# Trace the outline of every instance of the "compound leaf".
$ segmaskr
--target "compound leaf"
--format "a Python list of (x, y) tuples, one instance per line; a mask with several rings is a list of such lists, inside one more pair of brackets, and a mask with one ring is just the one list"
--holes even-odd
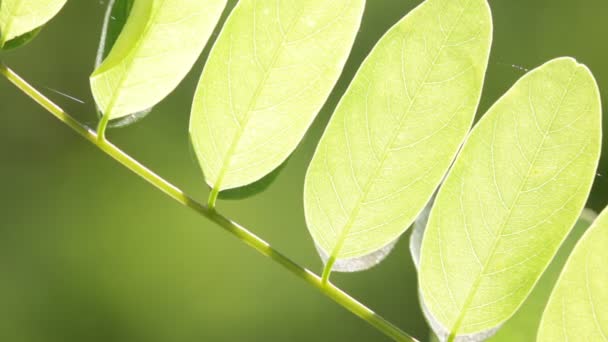
[(230, 15), (211, 53), (198, 87), (192, 109), (190, 131), (193, 145), (208, 183), (216, 191), (237, 188), (259, 180), (281, 164), (295, 148), (326, 100), (339, 77), (349, 54), (359, 27), (365, 4), (365, 0), (277, 0), (269, 1), (241, 0)]
[(590, 341), (608, 341), (608, 220), (608, 209), (603, 212), (580, 240), (568, 260), (556, 284), (542, 318), (537, 341), (567, 341), (571, 340)]
[(309, 230), (326, 265), (325, 271), (357, 271), (371, 267), (382, 260), (400, 235), (409, 227), (428, 201), (447, 171), (469, 129), (480, 98), (491, 43), (492, 25), (490, 9), (485, 0), (454, 1), (450, 0), (427, 0), (390, 29), (378, 43), (361, 67), (337, 108), (318, 146), (306, 176), (304, 200), (306, 218)]
[(226, 0), (151, 0), (147, 1), (134, 1), (128, 19), (107, 57), (92, 74), (90, 80), (93, 95), (100, 111), (111, 119), (122, 118), (151, 108), (169, 94), (187, 74), (200, 54), (212, 32), (226, 4)]
[(67, 0), (0, 0), (0, 48), (9, 47), (16, 47), (17, 44), (10, 44), (12, 40), (19, 40), (19, 46), (30, 40), (38, 32), (35, 30), (45, 24), (57, 14), (65, 4)]
[(570, 58), (558, 58), (525, 75), (489, 110), (473, 130), (438, 194), (423, 238), (420, 263), (420, 288), (425, 314), (439, 337), (460, 340), (480, 340), (493, 334), (522, 304), (570, 231), (584, 206), (598, 165), (601, 142), (601, 108), (598, 88), (590, 70)]

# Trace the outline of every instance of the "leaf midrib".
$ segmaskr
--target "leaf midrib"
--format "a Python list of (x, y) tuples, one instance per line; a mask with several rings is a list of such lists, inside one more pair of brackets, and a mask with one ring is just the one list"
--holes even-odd
[[(357, 218), (362, 205), (366, 200), (372, 187), (374, 180), (382, 169), (390, 152), (391, 148), (400, 132), (403, 125), (408, 117), (413, 106), (416, 101), (421, 90), (425, 85), (436, 63), (456, 28), (459, 24), (472, 1), (470, 0), (463, 7), (457, 19), (452, 26), (449, 33), (445, 37), (440, 47), (431, 64), (427, 70), (423, 79), (411, 98), (409, 106), (403, 113), (397, 127), (392, 133), (390, 139), (383, 149), (378, 165), (368, 179), (364, 188), (355, 207), (351, 212), (349, 219), (344, 226), (341, 232), (338, 240), (330, 256), (330, 260), (336, 260)], [(405, 63), (402, 59), (401, 63)]]
[(578, 71), (577, 66), (570, 77), (566, 88), (554, 113), (547, 129), (546, 129), (540, 144), (538, 146), (530, 163), (524, 179), (520, 183), (516, 196), (512, 203), (502, 224), (500, 225), (491, 247), (490, 251), (475, 280), (469, 291), (462, 307), (459, 311), (459, 315), (454, 325), (450, 330), (449, 341), (456, 337), (459, 329), (468, 312), (468, 308), (472, 303), (477, 293), (478, 288), (485, 272), (490, 263), (493, 258), (497, 248), (508, 222), (509, 222), (525, 186), (526, 186), (533, 169), (537, 161), (541, 151), (551, 131), (557, 117), (562, 108), (563, 102), (571, 90), (571, 84)]

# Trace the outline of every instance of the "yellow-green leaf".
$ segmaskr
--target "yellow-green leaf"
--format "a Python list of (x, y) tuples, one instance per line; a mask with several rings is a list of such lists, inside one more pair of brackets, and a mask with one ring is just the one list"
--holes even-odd
[(537, 341), (541, 342), (578, 341), (608, 341), (608, 209), (606, 209), (596, 220), (578, 243), (568, 260), (554, 288), (542, 318)]
[[(95, 66), (98, 67), (109, 54), (125, 25), (128, 19), (132, 7), (135, 0), (109, 0), (103, 23), (97, 54), (95, 61)], [(151, 108), (111, 121), (109, 127), (123, 127), (135, 123), (151, 112)], [(98, 115), (103, 118), (103, 113), (98, 110)]]
[(190, 124), (191, 139), (208, 183), (215, 192), (244, 186), (259, 180), (281, 164), (295, 148), (326, 100), (340, 75), (351, 49), (360, 24), (365, 4), (365, 0), (241, 0), (230, 15), (211, 53), (202, 75), (194, 100)]
[(525, 75), (489, 110), (474, 129), (438, 194), (423, 238), (420, 263), (420, 289), (426, 315), (438, 336), (470, 340), (479, 340), (493, 334), (522, 304), (570, 231), (584, 206), (594, 178), (599, 158), (601, 142), (601, 107), (598, 86), (589, 70), (570, 58), (558, 58)]
[(402, 19), (383, 36), (361, 67), (337, 108), (318, 146), (306, 176), (304, 200), (306, 218), (309, 230), (326, 265), (326, 275), (331, 271), (358, 271), (375, 265), (387, 255), (395, 241), (409, 227), (428, 201), (447, 171), (469, 129), (480, 98), (492, 37), (492, 23), (490, 10), (486, 0), (427, 0)]
[(68, 0), (0, 0), (0, 48), (2, 48), (5, 44), (11, 40), (27, 34), (35, 30), (45, 24), (57, 14)]
[(148, 109), (158, 103), (175, 88), (191, 68), (206, 44), (226, 4), (226, 0), (148, 0), (135, 1), (129, 15), (127, 22), (107, 57), (91, 76), (90, 81), (93, 94), (100, 111), (110, 119), (121, 118)]
[(540, 279), (529, 296), (515, 314), (501, 326), (500, 330), (492, 337), (487, 341), (490, 342), (534, 341), (537, 335), (543, 311), (549, 299), (550, 294), (568, 257), (572, 251), (576, 243), (589, 227), (593, 221), (598, 215), (592, 211), (586, 208), (566, 240), (559, 249), (558, 253)]

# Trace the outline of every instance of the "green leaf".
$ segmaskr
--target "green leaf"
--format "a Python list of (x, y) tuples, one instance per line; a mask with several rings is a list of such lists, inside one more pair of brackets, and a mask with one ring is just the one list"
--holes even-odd
[(608, 209), (602, 213), (577, 244), (566, 264), (550, 297), (549, 302), (543, 314), (537, 341), (567, 341), (571, 340), (588, 341), (608, 341)]
[[(105, 14), (100, 41), (95, 63), (96, 68), (100, 66), (105, 58), (107, 57), (123, 29), (128, 19), (134, 0), (109, 0), (107, 10)], [(151, 108), (111, 121), (109, 127), (123, 127), (129, 125), (138, 121), (146, 116), (150, 113)], [(102, 117), (103, 113), (98, 110), (98, 116)]]
[(259, 180), (281, 164), (296, 147), (329, 95), (339, 77), (350, 52), (359, 27), (365, 4), (365, 0), (333, 0), (269, 1), (241, 0), (230, 15), (211, 53), (201, 78), (194, 100), (190, 124), (191, 138), (208, 184), (217, 191), (240, 187)]
[(380, 262), (388, 253), (400, 235), (409, 227), (428, 201), (447, 171), (469, 129), (479, 101), (490, 50), (492, 30), (491, 14), (486, 0), (469, 0), (464, 2), (449, 0), (427, 0), (390, 29), (381, 39), (363, 64), (337, 108), (318, 146), (306, 176), (304, 199), (306, 218), (309, 230), (326, 265), (325, 276), (331, 271), (356, 271), (368, 268)]
[[(531, 293), (514, 315), (502, 325), (496, 334), (488, 339), (489, 342), (534, 341), (536, 338), (538, 329), (543, 311), (548, 301), (552, 289), (556, 282), (560, 272), (576, 243), (598, 215), (590, 209), (585, 209), (572, 230), (567, 239), (560, 248), (557, 254), (543, 274)], [(425, 209), (426, 216), (422, 214), (417, 218), (410, 242), (410, 250), (418, 268), (419, 251), (421, 244), (422, 236), (431, 206), (427, 206)], [(434, 333), (435, 332), (431, 332), (431, 341), (439, 341)]]
[(570, 235), (560, 248), (558, 253), (540, 279), (529, 296), (518, 310), (500, 329), (496, 334), (487, 341), (492, 342), (534, 341), (536, 338), (543, 311), (548, 301), (550, 293), (558, 278), (559, 274), (576, 243), (579, 239), (589, 227), (594, 218), (598, 215), (586, 209), (577, 222)]
[(0, 50), (5, 50), (5, 51), (17, 48), (22, 46), (28, 43), (38, 36), (38, 35), (42, 29), (42, 27), (38, 27), (40, 28), (34, 29), (34, 30), (19, 36), (8, 41), (0, 48)]
[(187, 74), (205, 46), (226, 4), (226, 0), (170, 0), (134, 1), (125, 25), (107, 57), (91, 76), (90, 81), (95, 100), (101, 112), (110, 119), (122, 118), (151, 108), (169, 94)]
[(560, 58), (550, 62), (524, 76), (489, 110), (474, 129), (438, 194), (423, 238), (420, 265), (420, 285), (423, 307), (427, 317), (438, 336), (470, 340), (480, 340), (488, 337), (519, 308), (534, 286), (573, 226), (587, 199), (599, 160), (601, 141), (601, 108), (598, 88), (590, 70), (570, 58)]
[[(0, 0), (0, 48), (4, 48), (5, 44), (12, 48), (27, 42), (36, 35), (38, 28), (45, 24), (57, 14), (68, 0)], [(19, 39), (18, 44), (10, 42), (14, 39)]]

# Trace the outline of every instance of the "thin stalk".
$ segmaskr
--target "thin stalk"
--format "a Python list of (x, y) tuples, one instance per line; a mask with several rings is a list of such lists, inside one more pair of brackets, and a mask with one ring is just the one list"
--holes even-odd
[(327, 284), (331, 275), (332, 269), (336, 259), (334, 256), (330, 256), (325, 265), (322, 272), (322, 282), (323, 284)]
[(214, 210), (215, 208), (217, 199), (219, 195), (220, 189), (216, 186), (215, 185), (212, 189), (208, 198), (208, 202), (207, 204), (210, 209)]
[(104, 139), (100, 139), (95, 132), (75, 119), (43, 95), (5, 65), (0, 62), (0, 73), (18, 88), (49, 112), (95, 146), (127, 168), (181, 204), (199, 213), (263, 255), (268, 257), (290, 272), (308, 283), (325, 295), (354, 314), (358, 316), (387, 336), (397, 341), (418, 341), (394, 325), (334, 285), (329, 283), (324, 284), (320, 277), (292, 260), (272, 247), (262, 239), (237, 223), (227, 218), (216, 211), (198, 202), (178, 188), (153, 172), (111, 143)]
[(109, 123), (109, 117), (110, 117), (109, 113), (103, 113), (101, 119), (98, 124), (97, 129), (97, 139), (100, 143), (106, 141), (105, 133)]

